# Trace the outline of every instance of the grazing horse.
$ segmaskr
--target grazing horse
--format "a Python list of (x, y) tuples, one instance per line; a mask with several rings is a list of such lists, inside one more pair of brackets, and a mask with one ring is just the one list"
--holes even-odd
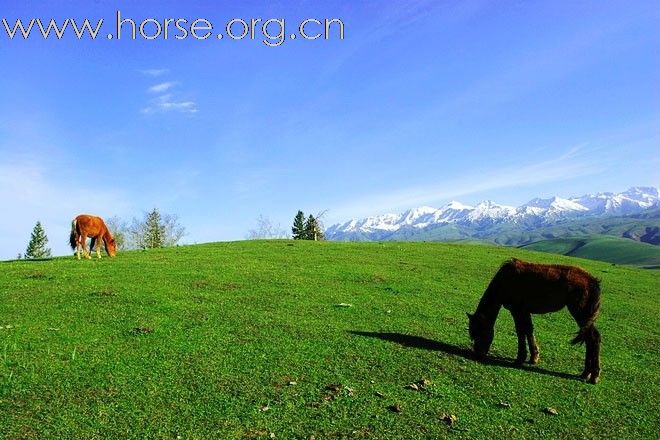
[(92, 241), (90, 247), (90, 251), (96, 242), (96, 253), (98, 258), (101, 258), (101, 250), (100, 241), (103, 240), (107, 254), (111, 257), (116, 256), (116, 243), (105, 223), (102, 218), (94, 216), (82, 214), (77, 216), (72, 222), (72, 226), (70, 236), (70, 244), (72, 249), (76, 251), (77, 259), (80, 259), (80, 249), (82, 248), (83, 253), (86, 258), (91, 258), (90, 254), (86, 248), (86, 243), (87, 237), (91, 237)]
[(539, 363), (539, 349), (533, 334), (533, 326), (530, 314), (540, 314), (558, 311), (566, 306), (580, 328), (572, 343), (576, 344), (582, 342), (586, 344), (585, 365), (581, 377), (593, 384), (599, 382), (600, 370), (600, 335), (594, 324), (600, 308), (600, 286), (598, 280), (582, 269), (570, 266), (537, 264), (512, 259), (503, 264), (490, 283), (480, 301), (474, 316), (468, 313), (470, 337), (473, 341), (474, 353), (482, 359), (488, 352), (494, 337), (494, 324), (501, 307), (508, 309), (512, 314), (518, 339), (518, 350), (516, 364), (521, 367), (527, 355), (526, 341), (529, 345), (530, 353), (529, 363), (534, 364)]

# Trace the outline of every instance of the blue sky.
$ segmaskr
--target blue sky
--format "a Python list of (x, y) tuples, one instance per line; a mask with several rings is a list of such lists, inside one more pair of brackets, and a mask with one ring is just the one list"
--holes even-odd
[[(42, 220), (55, 255), (67, 254), (69, 220), (83, 212), (129, 219), (155, 207), (179, 216), (189, 243), (242, 239), (261, 213), (288, 229), (297, 210), (314, 213), (326, 210), (325, 225), (351, 218), (402, 210), (420, 205), (439, 206), (453, 199), (472, 204), (486, 198), (515, 206), (537, 196), (570, 196), (599, 191), (621, 191), (635, 185), (658, 185), (660, 126), (660, 6), (655, 2), (585, 2), (303, 1), (262, 2), (186, 1), (99, 2), (80, 1), (3, 3), (0, 16), (12, 24), (18, 18), (106, 20), (99, 39), (79, 41), (69, 33), (61, 41), (39, 37), (10, 40), (0, 26), (0, 201), (5, 211), (0, 218), (0, 258), (11, 258), (24, 250), (36, 220)], [(247, 40), (107, 40), (117, 10), (138, 22), (147, 18), (206, 18), (220, 28), (233, 18), (285, 18), (289, 35), (305, 18), (340, 18), (345, 24), (345, 40), (288, 40), (278, 48)]]

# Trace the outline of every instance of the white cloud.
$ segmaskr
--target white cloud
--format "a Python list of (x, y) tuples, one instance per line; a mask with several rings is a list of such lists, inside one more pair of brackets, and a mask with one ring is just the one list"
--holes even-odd
[[(180, 84), (175, 81), (165, 81), (153, 85), (147, 89), (147, 93), (160, 95), (149, 100), (147, 106), (141, 109), (141, 113), (148, 115), (157, 113), (176, 112), (181, 113), (194, 114), (198, 112), (197, 106), (195, 102), (189, 99), (184, 99), (180, 97), (181, 93), (177, 93), (176, 96), (172, 93), (172, 89)], [(159, 76), (169, 71), (166, 69), (153, 69), (141, 71), (146, 75), (153, 76)]]
[(169, 69), (147, 69), (145, 70), (141, 70), (140, 72), (145, 75), (147, 76), (156, 77), (161, 76), (169, 72)]
[(164, 82), (155, 85), (149, 88), (148, 87), (148, 92), (153, 93), (163, 93), (174, 87), (177, 83), (173, 82)]
[(170, 94), (165, 94), (151, 100), (148, 106), (140, 111), (144, 114), (151, 114), (165, 112), (176, 112), (193, 114), (198, 112), (198, 111), (195, 101), (185, 100), (177, 100)]

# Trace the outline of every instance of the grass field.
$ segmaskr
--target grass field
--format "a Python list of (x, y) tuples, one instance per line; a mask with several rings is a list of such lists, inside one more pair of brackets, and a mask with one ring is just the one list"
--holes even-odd
[[(660, 273), (510, 248), (437, 243), (359, 243), (251, 241), (121, 253), (116, 259), (77, 261), (72, 258), (0, 263), (0, 438), (276, 438), (280, 439), (373, 438), (660, 438), (659, 301)], [(470, 358), (465, 312), (473, 311), (488, 282), (504, 259), (513, 256), (536, 261), (578, 264), (602, 279), (603, 305), (597, 324), (603, 336), (602, 382), (594, 387), (579, 380), (585, 349), (568, 343), (577, 329), (567, 311), (533, 317), (541, 351), (540, 365), (515, 369), (516, 340), (511, 317), (504, 309), (497, 322), (491, 363), (477, 363)], [(558, 410), (556, 416), (543, 412), (548, 407)]]
[(556, 253), (569, 256), (598, 260), (613, 263), (631, 265), (650, 268), (660, 268), (660, 246), (636, 241), (629, 239), (606, 236), (593, 236), (566, 238), (540, 241), (523, 246), (524, 249)]

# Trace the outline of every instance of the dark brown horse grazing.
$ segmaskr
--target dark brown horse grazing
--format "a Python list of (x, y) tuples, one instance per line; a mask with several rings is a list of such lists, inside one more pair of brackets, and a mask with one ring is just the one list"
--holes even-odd
[(502, 306), (509, 310), (513, 317), (518, 338), (518, 350), (516, 364), (521, 366), (527, 355), (526, 341), (531, 353), (529, 362), (535, 364), (539, 362), (539, 350), (533, 334), (531, 315), (558, 311), (566, 306), (580, 328), (572, 343), (576, 344), (582, 342), (586, 344), (585, 366), (581, 376), (593, 384), (599, 382), (600, 370), (600, 335), (594, 324), (600, 308), (600, 288), (598, 280), (582, 269), (570, 266), (536, 264), (513, 259), (504, 263), (491, 281), (482, 297), (474, 315), (469, 314), (469, 333), (474, 345), (474, 351), (478, 357), (484, 357), (489, 351), (494, 335), (494, 323)]
[(110, 257), (116, 256), (116, 243), (105, 223), (102, 218), (83, 214), (76, 217), (72, 222), (72, 226), (70, 236), (70, 242), (71, 248), (75, 250), (77, 258), (80, 259), (80, 249), (82, 248), (83, 253), (86, 258), (92, 258), (86, 248), (86, 243), (87, 237), (92, 237), (92, 242), (89, 249), (93, 247), (96, 242), (96, 253), (98, 258), (101, 258), (100, 241), (103, 240), (106, 251)]

